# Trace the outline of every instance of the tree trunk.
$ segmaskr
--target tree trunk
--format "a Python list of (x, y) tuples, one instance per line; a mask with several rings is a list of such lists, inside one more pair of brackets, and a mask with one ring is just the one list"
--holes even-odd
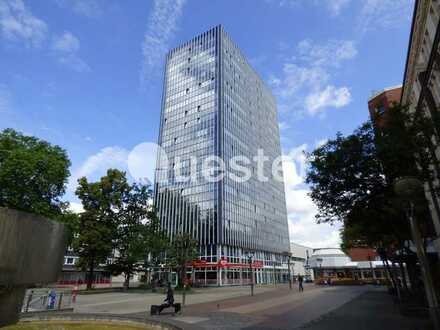
[(129, 289), (130, 275), (129, 273), (125, 274), (124, 275), (124, 282), (123, 286), (125, 291)]
[(181, 275), (183, 288), (182, 295), (182, 306), (185, 306), (186, 300), (186, 266), (185, 264), (182, 268), (182, 273)]
[(401, 273), (402, 278), (403, 286), (407, 294), (408, 292), (409, 294), (409, 289), (407, 283), (407, 279), (405, 269), (403, 265), (402, 259), (401, 261), (400, 258), (398, 262)]
[(385, 265), (385, 267), (389, 275), (390, 279), (392, 283), (393, 288), (397, 290), (397, 286), (394, 275), (390, 268), (387, 258), (382, 258), (382, 260)]
[(86, 290), (91, 290), (92, 288), (92, 284), (94, 273), (94, 261), (92, 261), (89, 266), (89, 269), (87, 277)]

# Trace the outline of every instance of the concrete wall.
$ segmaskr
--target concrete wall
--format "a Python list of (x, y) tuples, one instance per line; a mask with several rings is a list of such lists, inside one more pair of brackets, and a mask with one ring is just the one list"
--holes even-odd
[(0, 207), (0, 326), (13, 323), (17, 320), (24, 293), (24, 288), (34, 285), (55, 282), (61, 270), (65, 248), (65, 229), (63, 224), (48, 220), (42, 217), (18, 211)]

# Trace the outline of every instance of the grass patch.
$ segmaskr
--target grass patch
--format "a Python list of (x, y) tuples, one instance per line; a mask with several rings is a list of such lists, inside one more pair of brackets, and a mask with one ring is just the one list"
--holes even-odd
[(147, 330), (160, 329), (157, 327), (149, 327), (145, 325), (126, 322), (127, 323), (120, 322), (78, 321), (34, 321), (30, 322), (21, 322), (15, 325), (9, 326), (2, 329), (7, 330), (116, 330), (120, 329), (129, 330)]

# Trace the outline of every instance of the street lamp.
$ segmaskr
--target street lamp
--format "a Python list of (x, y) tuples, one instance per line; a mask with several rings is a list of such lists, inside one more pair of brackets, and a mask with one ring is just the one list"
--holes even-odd
[(249, 253), (247, 255), (249, 266), (251, 279), (250, 283), (251, 291), (251, 296), (254, 296), (254, 280), (252, 264), (253, 254)]
[(319, 276), (321, 280), (323, 278), (322, 269), (322, 265), (323, 259), (321, 258), (317, 258), (316, 261), (319, 268)]
[(414, 201), (420, 198), (424, 193), (423, 183), (417, 177), (403, 177), (394, 181), (394, 189), (397, 195), (401, 197), (409, 203), (409, 207), (407, 212), (412, 233), (413, 241), (415, 245), (418, 258), (421, 266), (422, 274), (424, 278), (425, 289), (429, 307), (430, 314), (435, 328), (436, 330), (440, 330), (440, 325), (439, 304), (432, 278), (429, 263), (426, 255), (422, 238), (415, 215), (415, 206)]
[(286, 252), (282, 253), (287, 257), (288, 269), (288, 275), (289, 289), (292, 290), (292, 284), (291, 269), (290, 264), (291, 252)]

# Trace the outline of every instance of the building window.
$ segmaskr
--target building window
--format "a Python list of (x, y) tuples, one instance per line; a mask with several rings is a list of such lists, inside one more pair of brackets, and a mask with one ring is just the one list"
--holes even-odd
[(186, 94), (189, 94), (190, 89), (188, 87), (186, 90)]
[(200, 112), (201, 108), (201, 106), (199, 104), (197, 107), (197, 111)]
[(379, 115), (383, 115), (385, 113), (385, 109), (384, 105), (381, 105), (375, 109), (376, 114)]
[(76, 262), (75, 261), (73, 257), (69, 257), (65, 258), (65, 264), (68, 265), (72, 265)]

